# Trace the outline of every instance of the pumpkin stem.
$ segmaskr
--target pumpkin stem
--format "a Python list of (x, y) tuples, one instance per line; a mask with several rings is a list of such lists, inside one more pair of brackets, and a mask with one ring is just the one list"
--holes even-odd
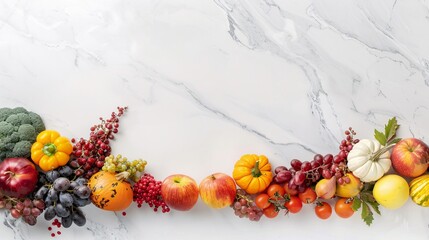
[(370, 160), (374, 162), (378, 161), (382, 154), (383, 154), (388, 151), (396, 145), (394, 144), (390, 144), (392, 145), (388, 145), (381, 148), (377, 151), (371, 156)]
[(121, 172), (115, 175), (116, 179), (119, 181), (127, 180), (129, 178), (130, 174), (129, 172), (125, 171), (123, 172)]
[(258, 177), (262, 175), (262, 174), (259, 168), (259, 161), (257, 161), (256, 160), (255, 165), (253, 168), (251, 172), (253, 176), (254, 177)]

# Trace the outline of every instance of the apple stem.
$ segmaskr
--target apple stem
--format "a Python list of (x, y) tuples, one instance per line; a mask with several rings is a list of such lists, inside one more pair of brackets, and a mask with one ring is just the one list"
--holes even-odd
[(214, 174), (211, 175), (212, 180), (216, 180), (216, 176), (215, 178)]
[(253, 173), (251, 174), (255, 177), (258, 177), (262, 175), (262, 174), (259, 168), (259, 161), (257, 161), (256, 160), (255, 165), (251, 172)]

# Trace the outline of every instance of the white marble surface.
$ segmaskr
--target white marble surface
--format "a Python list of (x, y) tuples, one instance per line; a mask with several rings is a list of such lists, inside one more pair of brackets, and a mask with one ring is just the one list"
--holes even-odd
[[(123, 119), (118, 140), (113, 143), (113, 152), (133, 158), (145, 158), (148, 162), (147, 170), (160, 180), (173, 173), (184, 173), (200, 181), (210, 173), (221, 172), (231, 174), (234, 162), (244, 153), (266, 154), (275, 166), (287, 164), (292, 158), (309, 159), (316, 153), (335, 153), (344, 128), (354, 126), (360, 138), (371, 137), (374, 128), (380, 128), (391, 116), (397, 116), (401, 125), (400, 136), (427, 139), (429, 110), (427, 103), (429, 92), (429, 0), (401, 1), (397, 0), (367, 1), (333, 0), (315, 1), (297, 0), (293, 1), (185, 0), (176, 1), (62, 0), (0, 0), (0, 106), (22, 106), (40, 114), (48, 127), (70, 137), (88, 137), (90, 127), (101, 116), (108, 116), (117, 105), (128, 105), (129, 110)], [(290, 237), (304, 239), (429, 239), (429, 209), (419, 208), (410, 201), (401, 209), (394, 211), (382, 209), (382, 216), (376, 216), (373, 226), (367, 227), (357, 215), (344, 221), (335, 216), (326, 221), (318, 220), (307, 205), (299, 215), (281, 216), (273, 220), (264, 219), (257, 223), (237, 218), (230, 209), (211, 210), (200, 201), (190, 212), (154, 213), (149, 209), (129, 208), (127, 216), (99, 210), (91, 206), (84, 209), (88, 219), (87, 226), (67, 228), (58, 239), (171, 239), (283, 239)], [(49, 239), (48, 223), (42, 219), (33, 227), (7, 221), (1, 210), (1, 239)]]

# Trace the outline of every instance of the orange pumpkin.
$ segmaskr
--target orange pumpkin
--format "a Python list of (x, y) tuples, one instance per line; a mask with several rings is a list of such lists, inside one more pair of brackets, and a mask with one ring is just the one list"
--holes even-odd
[(254, 194), (259, 193), (265, 190), (270, 184), (273, 178), (271, 170), (271, 166), (269, 162), (267, 157), (263, 155), (250, 154), (246, 154), (241, 157), (236, 163), (234, 167), (233, 173), (233, 177), (239, 187), (243, 189), (250, 194)]
[(126, 180), (127, 176), (126, 175), (127, 172), (123, 172), (115, 175), (115, 174), (104, 171), (100, 171), (92, 176), (88, 181), (88, 185), (91, 190), (91, 201), (99, 208), (110, 211), (120, 211), (126, 209), (132, 203), (133, 197), (133, 191), (131, 185)]

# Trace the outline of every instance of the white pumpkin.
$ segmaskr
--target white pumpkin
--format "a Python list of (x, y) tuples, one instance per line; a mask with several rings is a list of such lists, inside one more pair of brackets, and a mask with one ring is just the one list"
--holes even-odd
[(381, 178), (391, 167), (390, 152), (386, 151), (379, 156), (375, 156), (378, 150), (379, 150), (383, 147), (377, 140), (363, 139), (357, 143), (349, 153), (347, 157), (347, 165), (349, 170), (357, 177), (364, 182), (368, 182), (375, 181)]

